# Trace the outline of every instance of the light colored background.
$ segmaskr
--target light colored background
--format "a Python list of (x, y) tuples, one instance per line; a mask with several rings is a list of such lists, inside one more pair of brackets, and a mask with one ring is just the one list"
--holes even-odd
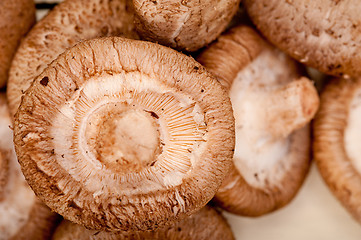
[[(307, 179), (296, 198), (287, 206), (271, 214), (257, 218), (246, 218), (226, 213), (224, 214), (228, 220), (231, 226), (237, 240), (318, 240), (361, 240), (361, 225), (354, 221), (351, 217), (332, 195), (323, 182), (315, 166), (313, 166)], [(46, 13), (46, 9), (37, 12), (37, 18), (40, 19)], [(61, 0), (37, 0), (34, 2), (58, 2)]]
[(310, 173), (296, 198), (287, 206), (271, 214), (257, 218), (249, 218), (241, 217), (231, 214), (224, 214), (228, 220), (231, 226), (237, 240), (326, 240), (361, 240), (361, 227), (348, 213), (333, 196), (324, 183), (314, 164), (311, 169)]

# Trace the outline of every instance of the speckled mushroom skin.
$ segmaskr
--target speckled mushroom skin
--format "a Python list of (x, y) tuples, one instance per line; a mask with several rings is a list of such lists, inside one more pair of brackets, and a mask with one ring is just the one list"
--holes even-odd
[[(92, 229), (105, 230), (150, 230), (161, 226), (168, 225), (193, 213), (210, 201), (223, 180), (230, 166), (234, 145), (234, 121), (229, 97), (210, 73), (193, 59), (166, 47), (152, 43), (112, 37), (85, 41), (68, 50), (49, 65), (43, 73), (38, 76), (25, 94), (21, 105), (16, 115), (14, 131), (16, 150), (25, 177), (38, 196), (52, 209), (62, 215), (67, 219)], [(74, 151), (74, 156), (64, 152), (72, 151), (73, 147), (67, 149), (69, 142), (55, 148), (54, 136), (50, 132), (58, 133), (64, 130), (64, 125), (58, 126), (54, 123), (57, 116), (63, 116), (63, 107), (72, 106), (69, 101), (82, 101), (87, 98), (83, 90), (89, 86), (97, 86), (93, 93), (103, 92), (103, 87), (108, 92), (118, 87), (129, 86), (125, 84), (133, 84), (140, 81), (154, 88), (149, 94), (168, 94), (173, 93), (181, 99), (185, 96), (194, 103), (190, 105), (194, 113), (199, 111), (199, 120), (206, 128), (206, 138), (199, 143), (201, 147), (189, 164), (185, 173), (181, 175), (183, 180), (170, 184), (166, 183), (177, 180), (177, 171), (172, 172), (173, 167), (167, 170), (153, 163), (148, 168), (155, 172), (155, 178), (149, 175), (149, 179), (139, 174), (139, 178), (121, 174), (115, 169), (104, 166), (94, 169), (88, 159), (77, 158), (78, 151)], [(122, 84), (116, 84), (112, 87), (99, 83), (110, 79), (128, 81)], [(163, 121), (163, 109), (151, 114), (155, 120)], [(158, 174), (175, 173), (167, 180)], [(127, 90), (126, 96), (139, 91)], [(104, 99), (108, 98), (110, 94), (103, 94)], [(70, 168), (69, 173), (63, 168)], [(148, 172), (143, 172), (146, 177)], [(163, 149), (167, 147), (167, 141)]]
[(94, 230), (88, 230), (79, 225), (77, 225), (68, 221), (63, 221), (56, 231), (52, 239), (55, 240), (69, 240), (76, 239), (81, 240), (85, 239), (100, 240), (100, 239), (107, 240), (123, 240), (127, 239), (140, 240), (159, 240), (163, 239), (172, 240), (233, 240), (234, 238), (231, 230), (225, 219), (215, 210), (206, 206), (199, 211), (192, 215), (171, 226), (147, 232), (125, 232), (113, 233), (101, 232)]
[(325, 0), (310, 1), (296, 0), (291, 1), (279, 0), (245, 0), (244, 4), (252, 20), (260, 31), (275, 45), (299, 61), (318, 70), (327, 74), (338, 76), (358, 76), (361, 72), (361, 58), (359, 53), (361, 49), (361, 25), (359, 24), (361, 20), (360, 14), (361, 6), (358, 0), (345, 1)]
[[(235, 164), (233, 164), (229, 173), (221, 186), (214, 199), (217, 204), (228, 211), (236, 214), (250, 216), (259, 216), (276, 210), (284, 206), (294, 198), (302, 184), (307, 174), (310, 164), (310, 129), (308, 125), (293, 132), (289, 138), (289, 146), (286, 155), (271, 169), (266, 169), (248, 176), (247, 178), (238, 170)], [(201, 53), (197, 60), (201, 63), (212, 73), (213, 73), (226, 89), (230, 89), (235, 79), (248, 69), (251, 69), (244, 74), (241, 81), (246, 81), (247, 77), (253, 81), (256, 86), (261, 77), (265, 77), (272, 81), (275, 86), (285, 84), (299, 77), (301, 71), (295, 62), (283, 53), (266, 43), (252, 28), (245, 26), (238, 26), (233, 28), (227, 33), (218, 38), (217, 42), (213, 43), (210, 47)], [(259, 60), (265, 53), (272, 59)], [(236, 117), (236, 143), (237, 143), (238, 125)], [(257, 161), (257, 159), (244, 159), (241, 161)], [(257, 60), (259, 65), (250, 65)], [(264, 70), (267, 74), (257, 75)], [(261, 180), (263, 174), (267, 174), (264, 180)], [(273, 126), (270, 122), (270, 128), (275, 128), (278, 126)], [(237, 108), (236, 103), (233, 103), (234, 108)]]
[(46, 16), (39, 22), (33, 28), (22, 42), (14, 58), (10, 72), (7, 94), (11, 116), (14, 115), (21, 101), (21, 97), (31, 84), (35, 77), (39, 75), (47, 66), (53, 60), (61, 53), (78, 42), (87, 39), (103, 36), (123, 36), (131, 38), (138, 38), (133, 26), (133, 15), (131, 6), (127, 0), (66, 0), (58, 5)]
[(35, 23), (35, 5), (33, 0), (1, 0), (0, 3), (0, 71), (0, 88), (5, 86), (8, 79), (8, 72), (10, 68), (11, 62), (18, 46), (21, 40), (29, 30), (31, 26)]
[(135, 22), (137, 30), (144, 39), (159, 43), (179, 50), (191, 51), (195, 51), (216, 39), (224, 30), (235, 14), (239, 6), (240, 0), (202, 0), (198, 1), (188, 0), (133, 0), (135, 15)]
[(314, 135), (313, 148), (314, 158), (317, 164), (319, 170), (324, 180), (332, 192), (355, 219), (361, 223), (361, 206), (360, 202), (361, 190), (361, 184), (360, 173), (353, 164), (346, 150), (344, 138), (350, 112), (352, 100), (357, 92), (359, 92), (361, 87), (361, 78), (356, 79), (335, 79), (327, 85), (321, 96), (321, 104), (320, 109), (314, 121)]

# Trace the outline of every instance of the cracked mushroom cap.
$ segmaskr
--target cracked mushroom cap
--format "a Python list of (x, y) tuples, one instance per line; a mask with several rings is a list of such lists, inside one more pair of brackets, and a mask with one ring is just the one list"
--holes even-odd
[(11, 62), (18, 46), (21, 40), (35, 22), (35, 5), (33, 0), (1, 0), (0, 3), (0, 71), (0, 88), (5, 86), (8, 79), (8, 72), (10, 68)]
[(257, 216), (273, 211), (285, 205), (292, 200), (301, 186), (309, 169), (310, 159), (310, 129), (307, 125), (317, 110), (319, 101), (316, 90), (312, 82), (305, 78), (299, 79), (299, 71), (295, 62), (280, 51), (267, 44), (254, 30), (246, 26), (239, 26), (231, 29), (227, 34), (222, 36), (199, 56), (198, 60), (228, 89), (234, 111), (236, 132), (236, 147), (231, 170), (215, 196), (215, 200), (220, 206), (229, 211), (240, 215)]
[(121, 240), (125, 239), (142, 240), (154, 240), (158, 239), (179, 240), (234, 240), (234, 238), (230, 227), (225, 219), (215, 210), (210, 207), (206, 206), (199, 211), (173, 225), (152, 231), (136, 232), (119, 232), (117, 233), (101, 232), (94, 230), (88, 230), (81, 226), (64, 220), (58, 227), (52, 239), (55, 240), (70, 240), (74, 239), (81, 240), (86, 240), (90, 239), (95, 240)]
[(103, 36), (122, 36), (132, 38), (138, 38), (134, 28), (133, 19), (133, 12), (128, 0), (66, 0), (52, 9), (47, 16), (37, 23), (22, 42), (14, 58), (9, 75), (9, 82), (7, 88), (7, 94), (11, 116), (15, 114), (20, 104), (21, 97), (30, 86), (33, 80), (60, 54), (80, 41)]
[(359, 53), (361, 50), (361, 26), (359, 23), (361, 20), (361, 6), (358, 0), (343, 1), (337, 0), (324, 0), (310, 1), (296, 0), (290, 1), (268, 0), (245, 0), (244, 4), (251, 19), (262, 33), (265, 36), (275, 45), (299, 61), (318, 70), (327, 74), (338, 76), (359, 76), (361, 73), (361, 57)]
[(195, 51), (205, 46), (214, 40), (224, 31), (239, 7), (240, 0), (202, 0), (198, 1), (186, 0), (133, 0), (135, 15), (135, 24), (138, 32), (144, 39), (152, 41), (180, 50)]
[(57, 215), (53, 213), (37, 199), (25, 180), (20, 170), (13, 147), (11, 125), (11, 119), (9, 115), (5, 95), (1, 93), (0, 98), (0, 184), (0, 239), (5, 240), (12, 239), (16, 240), (35, 239), (45, 239), (50, 237), (55, 227)]
[(341, 79), (343, 80), (334, 79), (325, 89), (321, 96), (321, 104), (320, 109), (314, 121), (314, 140), (313, 145), (314, 157), (320, 172), (324, 180), (332, 192), (356, 220), (361, 223), (361, 174), (360, 143), (361, 90), (361, 78), (355, 79)]
[(104, 230), (151, 230), (181, 219), (203, 207), (215, 194), (230, 166), (234, 147), (234, 121), (229, 97), (217, 81), (195, 60), (171, 49), (152, 43), (113, 37), (82, 42), (58, 57), (38, 76), (25, 94), (21, 105), (16, 115), (14, 131), (17, 155), (28, 182), (40, 198), (52, 209), (67, 219), (91, 229)]

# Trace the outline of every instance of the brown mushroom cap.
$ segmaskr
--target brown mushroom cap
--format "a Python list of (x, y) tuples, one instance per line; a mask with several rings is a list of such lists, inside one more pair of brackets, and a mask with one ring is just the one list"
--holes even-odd
[[(0, 182), (3, 185), (0, 192), (0, 239), (12, 239), (16, 240), (31, 239), (45, 239), (50, 237), (55, 227), (56, 214), (51, 213), (49, 209), (36, 199), (34, 194), (27, 184), (20, 170), (13, 147), (12, 138), (12, 132), (9, 127), (11, 126), (11, 120), (8, 111), (5, 94), (0, 94), (0, 151), (1, 155), (0, 166)], [(6, 171), (3, 171), (5, 167)]]
[(123, 36), (131, 38), (138, 38), (133, 26), (133, 15), (131, 5), (127, 3), (127, 0), (66, 0), (59, 4), (46, 16), (39, 22), (33, 28), (22, 42), (14, 58), (10, 72), (7, 93), (9, 104), (10, 112), (12, 116), (16, 113), (18, 106), (20, 105), (21, 97), (31, 84), (31, 83), (48, 65), (54, 59), (68, 48), (74, 45), (79, 41), (102, 36)]
[(113, 37), (82, 42), (61, 55), (38, 76), (25, 94), (21, 105), (16, 115), (14, 131), (17, 154), (25, 176), (35, 192), (48, 206), (68, 219), (90, 229), (109, 230), (149, 230), (181, 219), (203, 207), (214, 195), (229, 168), (234, 149), (234, 121), (229, 98), (218, 82), (195, 60), (171, 49), (151, 43)]
[(327, 85), (321, 96), (321, 104), (320, 109), (314, 121), (314, 141), (313, 145), (314, 157), (321, 175), (333, 193), (356, 220), (361, 223), (361, 184), (359, 155), (355, 154), (358, 150), (359, 138), (359, 123), (361, 78), (356, 79), (343, 79), (341, 80), (335, 79)]
[(18, 46), (21, 40), (28, 31), (35, 21), (35, 6), (33, 0), (1, 0), (0, 3), (0, 71), (0, 88), (5, 86), (8, 79), (8, 72), (10, 68), (11, 62)]
[(101, 240), (112, 239), (123, 240), (121, 239), (146, 240), (164, 239), (173, 240), (233, 240), (234, 238), (231, 230), (226, 220), (215, 210), (207, 206), (199, 211), (171, 226), (158, 229), (154, 231), (136, 232), (121, 232), (115, 233), (101, 232), (94, 230), (88, 230), (81, 226), (64, 220), (59, 226), (53, 236), (52, 240), (70, 240), (75, 239), (79, 240), (86, 239)]
[(329, 74), (337, 76), (346, 75), (353, 76), (357, 76), (361, 74), (361, 57), (359, 53), (361, 50), (361, 26), (359, 23), (361, 20), (360, 14), (361, 6), (358, 0), (344, 1), (326, 0), (310, 1), (296, 0), (290, 1), (268, 0), (245, 0), (244, 3), (249, 15), (260, 31), (275, 45), (299, 61), (320, 71)]
[(144, 39), (156, 42), (180, 50), (195, 51), (216, 39), (224, 30), (235, 14), (239, 6), (240, 0), (203, 0), (199, 1), (179, 0), (160, 1), (148, 0), (133, 0), (135, 15), (135, 22), (137, 30)]
[(233, 166), (215, 197), (215, 201), (222, 207), (231, 212), (242, 215), (257, 216), (273, 211), (285, 205), (293, 199), (302, 184), (309, 169), (310, 157), (310, 129), (306, 125), (314, 115), (318, 107), (318, 96), (315, 88), (311, 82), (304, 78), (294, 81), (300, 75), (295, 62), (283, 53), (267, 44), (255, 31), (246, 26), (239, 26), (231, 29), (227, 34), (222, 36), (199, 56), (198, 60), (229, 90), (235, 116), (236, 136), (236, 145)]

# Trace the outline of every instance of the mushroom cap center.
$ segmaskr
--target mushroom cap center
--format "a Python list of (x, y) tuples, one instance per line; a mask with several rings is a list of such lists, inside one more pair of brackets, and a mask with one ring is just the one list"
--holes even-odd
[(90, 79), (78, 90), (59, 108), (56, 118), (53, 119), (51, 132), (53, 152), (60, 166), (79, 182), (86, 178), (84, 186), (90, 191), (100, 194), (104, 191), (122, 194), (154, 191), (166, 187), (179, 185), (190, 172), (204, 150), (206, 139), (206, 127), (204, 123), (203, 110), (189, 97), (180, 93), (174, 93), (169, 89), (142, 75), (132, 73), (125, 75), (106, 75)]
[(153, 112), (146, 111), (139, 107), (125, 103), (116, 102), (103, 105), (94, 112), (88, 119), (88, 123), (85, 132), (85, 136), (88, 147), (92, 152), (97, 160), (113, 171), (124, 174), (131, 172), (138, 172), (147, 167), (155, 164), (157, 156), (161, 153), (159, 126), (157, 122), (158, 116)]

